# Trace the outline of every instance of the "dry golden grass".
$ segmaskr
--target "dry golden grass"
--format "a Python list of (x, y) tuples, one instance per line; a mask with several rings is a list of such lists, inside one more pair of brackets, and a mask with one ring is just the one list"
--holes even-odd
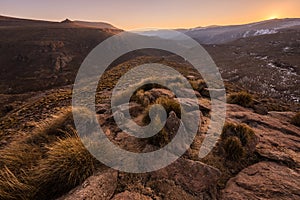
[(38, 189), (37, 193), (35, 195), (36, 198), (41, 198), (46, 199), (50, 194), (56, 197), (71, 189), (81, 183), (87, 178), (92, 175), (96, 168), (97, 161), (85, 148), (78, 137), (72, 137), (64, 139), (60, 139), (52, 145), (48, 147), (49, 151), (45, 154), (46, 158), (41, 160), (37, 166), (33, 170), (32, 174), (31, 181)]
[(230, 96), (229, 94), (228, 100), (227, 98), (228, 103), (233, 104), (237, 104), (244, 107), (251, 107), (253, 103), (253, 99), (252, 95), (244, 91), (242, 91), (240, 92), (231, 94)]
[[(164, 107), (164, 108), (166, 112), (168, 116), (170, 112), (173, 111), (175, 112), (177, 117), (180, 118), (181, 118), (181, 107), (179, 102), (174, 99), (171, 99), (167, 97), (163, 96), (164, 97), (158, 97), (160, 98), (156, 99), (155, 104), (159, 104)], [(142, 121), (146, 124), (150, 123), (151, 120), (149, 114), (151, 106), (150, 104), (145, 110), (145, 112)]]
[(175, 112), (177, 117), (180, 118), (181, 118), (181, 108), (180, 104), (177, 100), (168, 98), (169, 97), (160, 97), (156, 100), (156, 104), (159, 104), (163, 106), (166, 110), (167, 114), (168, 114), (172, 111), (174, 111)]
[(72, 113), (70, 108), (66, 108), (58, 115), (54, 117), (52, 121), (43, 122), (35, 129), (31, 135), (14, 141), (9, 144), (4, 148), (0, 150), (0, 199), (52, 199), (61, 195), (82, 182), (93, 173), (99, 163), (85, 148), (77, 134), (72, 128), (73, 124), (72, 117)]
[(223, 128), (223, 130), (221, 136), (221, 137), (223, 140), (227, 138), (227, 137), (234, 136), (238, 137), (244, 147), (246, 145), (251, 141), (249, 140), (254, 139), (255, 135), (254, 131), (247, 125), (245, 124), (240, 124), (226, 123)]
[(259, 161), (260, 158), (256, 156), (254, 152), (257, 141), (254, 131), (250, 127), (245, 124), (226, 123), (223, 128), (222, 134), (217, 146), (204, 158), (200, 160), (207, 164), (216, 167), (223, 173), (218, 181), (218, 185), (221, 189), (225, 187), (228, 180), (234, 176), (240, 171), (245, 168)]
[(207, 88), (207, 86), (204, 80), (200, 79), (196, 80), (190, 80), (189, 82), (194, 90), (200, 92), (201, 94), (201, 91), (205, 88)]
[(240, 159), (244, 156), (244, 151), (243, 147), (239, 138), (235, 136), (231, 136), (227, 138), (226, 139), (224, 142), (223, 147), (226, 153), (226, 157), (231, 160), (235, 160), (236, 161)]
[(24, 178), (25, 177), (18, 177), (5, 166), (1, 168), (0, 175), (0, 199), (11, 200), (24, 200), (31, 199), (32, 195), (35, 191), (35, 187), (28, 184)]

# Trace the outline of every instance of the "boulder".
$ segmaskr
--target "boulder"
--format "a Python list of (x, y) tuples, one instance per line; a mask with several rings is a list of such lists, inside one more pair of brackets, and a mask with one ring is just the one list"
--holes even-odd
[(161, 196), (161, 198), (156, 198), (158, 199), (177, 200), (196, 200), (203, 199), (202, 197), (193, 195), (183, 189), (174, 182), (175, 181), (169, 180), (156, 180), (154, 181), (149, 181), (147, 184), (154, 190), (156, 194), (160, 194)]
[(300, 175), (297, 171), (273, 162), (260, 162), (241, 171), (237, 176), (233, 178), (228, 181), (226, 186), (221, 195), (221, 199), (228, 200), (235, 200), (246, 199), (250, 200), (265, 199), (300, 199)]
[(111, 199), (113, 200), (151, 200), (153, 199), (142, 194), (134, 192), (125, 191), (125, 192), (120, 193), (116, 195)]
[(196, 98), (196, 100), (188, 98), (177, 98), (178, 102), (182, 105), (184, 110), (187, 112), (192, 111), (199, 109), (198, 105), (198, 101)]
[(199, 101), (198, 102), (199, 108), (203, 114), (207, 116), (211, 110), (211, 101), (209, 99), (201, 98), (197, 100)]
[(114, 170), (110, 169), (106, 169), (108, 170), (98, 172), (87, 179), (84, 183), (70, 191), (69, 193), (59, 198), (58, 200), (78, 200), (87, 199), (108, 200), (112, 197), (117, 186), (117, 180), (118, 172)]
[(291, 117), (294, 113), (283, 113), (273, 112), (267, 115), (260, 115), (256, 113), (251, 112), (251, 110), (235, 105), (227, 105), (227, 117), (232, 121), (236, 122), (240, 122), (248, 124), (254, 131), (257, 137), (259, 142), (256, 146), (256, 152), (261, 156), (273, 160), (285, 163), (290, 166), (299, 167), (300, 165), (300, 156), (298, 152), (300, 151), (300, 128), (292, 125), (288, 121), (287, 114)]
[(163, 96), (166, 96), (170, 98), (174, 98), (175, 96), (173, 92), (169, 90), (161, 88), (154, 88), (150, 90), (149, 89), (149, 93), (156, 99)]
[(217, 169), (207, 165), (201, 162), (197, 161), (188, 160), (183, 158), (179, 158), (179, 159), (170, 165), (151, 174), (151, 180), (154, 181), (165, 180), (169, 180), (174, 181), (174, 183), (184, 189), (184, 190), (196, 195), (200, 196), (205, 193), (209, 193), (215, 196), (216, 194), (217, 181), (220, 176), (220, 171)]

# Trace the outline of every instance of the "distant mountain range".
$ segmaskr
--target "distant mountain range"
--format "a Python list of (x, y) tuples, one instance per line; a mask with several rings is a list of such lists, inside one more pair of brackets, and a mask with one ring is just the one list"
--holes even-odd
[[(34, 91), (40, 91), (73, 84), (78, 70), (82, 62), (91, 50), (104, 40), (122, 31), (110, 24), (102, 22), (94, 22), (74, 21), (67, 19), (60, 22), (53, 22), (37, 20), (31, 20), (0, 16), (0, 94), (17, 94)], [(277, 98), (300, 102), (300, 94), (299, 90), (300, 78), (300, 19), (275, 19), (250, 24), (229, 26), (217, 26), (201, 27), (190, 29), (177, 29), (177, 31), (184, 33), (198, 41), (207, 50), (218, 66), (224, 80), (234, 83), (247, 89)], [(178, 60), (174, 60), (170, 55), (164, 52), (138, 50), (122, 56), (111, 65), (116, 66), (125, 61), (144, 56), (150, 56), (168, 58), (182, 66)], [(168, 31), (163, 30), (141, 32), (142, 35), (155, 36), (175, 40), (181, 40), (176, 36), (171, 38)]]
[[(300, 18), (288, 18), (286, 19), (275, 19), (252, 23), (241, 25), (217, 26), (200, 27), (188, 29), (177, 29), (177, 30), (193, 38), (202, 44), (222, 44), (233, 41), (238, 39), (243, 38), (268, 34), (273, 34), (277, 33), (282, 30), (287, 29), (300, 29)], [(143, 35), (152, 36), (159, 36), (166, 39), (171, 39), (176, 40), (181, 38), (172, 38), (169, 36), (167, 31), (163, 30), (151, 30), (142, 32)]]

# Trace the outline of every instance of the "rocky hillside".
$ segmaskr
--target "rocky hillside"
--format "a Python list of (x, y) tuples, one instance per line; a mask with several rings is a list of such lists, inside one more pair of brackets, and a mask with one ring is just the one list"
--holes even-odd
[[(105, 39), (121, 31), (108, 24), (83, 22), (66, 20), (61, 23), (0, 17), (0, 67), (0, 199), (23, 200), (34, 199), (38, 200), (49, 199), (69, 200), (78, 199), (120, 200), (124, 199), (141, 200), (169, 200), (227, 199), (300, 199), (300, 115), (298, 82), (300, 74), (299, 30), (294, 27), (290, 29), (285, 28), (271, 34), (258, 34), (222, 44), (210, 44), (204, 46), (219, 66), (225, 82), (227, 97), (227, 109), (226, 122), (217, 144), (205, 158), (199, 159), (199, 150), (211, 124), (211, 105), (209, 91), (202, 77), (183, 59), (169, 53), (149, 49), (130, 53), (117, 59), (103, 75), (100, 80), (96, 96), (96, 117), (107, 138), (118, 147), (131, 152), (144, 153), (159, 149), (171, 142), (181, 123), (181, 109), (176, 96), (166, 88), (151, 83), (138, 89), (131, 98), (129, 106), (122, 104), (122, 95), (126, 93), (128, 85), (122, 85), (119, 89), (119, 103), (123, 109), (128, 109), (134, 122), (142, 126), (146, 125), (150, 122), (149, 113), (150, 105), (161, 104), (166, 109), (167, 119), (165, 126), (157, 135), (144, 139), (136, 138), (121, 130), (114, 121), (110, 100), (114, 86), (122, 75), (134, 67), (147, 63), (160, 63), (174, 68), (188, 79), (198, 100), (201, 116), (197, 133), (192, 144), (186, 152), (177, 161), (162, 169), (153, 172), (132, 174), (114, 170), (97, 161), (86, 149), (79, 138), (74, 126), (72, 110), (80, 115), (83, 120), (88, 120), (85, 109), (71, 107), (72, 95), (72, 85), (77, 71), (82, 61), (92, 48)], [(181, 99), (190, 116), (190, 123), (199, 123), (194, 119), (195, 108), (189, 107), (191, 99)], [(167, 73), (164, 77), (177, 86), (179, 91), (182, 86), (175, 77), (169, 77)], [(258, 23), (252, 26), (266, 29), (265, 25)], [(156, 123), (161, 123), (159, 116)], [(278, 22), (274, 20), (265, 23)]]
[(264, 35), (240, 39), (229, 43), (218, 45), (206, 45), (205, 48), (213, 58), (220, 70), (223, 78), (231, 83), (235, 83), (244, 88), (251, 91), (256, 92), (262, 95), (294, 102), (299, 103), (300, 94), (298, 89), (300, 73), (300, 53), (299, 49), (300, 45), (300, 29), (289, 29), (270, 35)]
[[(247, 108), (234, 104), (227, 104), (227, 113), (226, 124), (218, 144), (208, 156), (202, 159), (198, 158), (199, 149), (210, 123), (210, 103), (206, 88), (201, 86), (202, 82), (193, 78), (194, 91), (199, 101), (199, 107), (202, 113), (201, 124), (195, 139), (189, 150), (177, 161), (165, 168), (151, 173), (133, 174), (116, 171), (89, 159), (89, 154), (83, 149), (78, 149), (78, 143), (72, 140), (77, 138), (66, 134), (71, 129), (67, 127), (73, 126), (70, 113), (71, 88), (56, 89), (40, 93), (24, 102), (18, 108), (11, 111), (1, 118), (0, 146), (1, 158), (0, 167), (4, 170), (2, 174), (0, 195), (17, 199), (21, 196), (26, 194), (27, 199), (138, 199), (260, 199), (296, 199), (300, 197), (299, 170), (300, 128), (292, 124), (292, 119), (296, 112), (276, 112), (262, 109), (263, 103), (258, 99), (254, 100), (251, 98)], [(146, 139), (137, 139), (120, 130), (114, 122), (109, 101), (111, 90), (99, 91), (97, 95), (96, 107), (98, 120), (108, 138), (116, 145), (126, 150), (136, 152), (148, 152), (160, 148), (171, 140), (180, 122), (180, 114), (174, 105), (175, 95), (163, 88), (151, 87), (137, 92), (130, 105), (130, 112), (136, 122), (142, 125), (147, 117), (147, 107), (163, 98), (171, 107), (164, 130), (152, 138)], [(100, 88), (112, 88), (114, 82), (118, 79), (120, 68), (129, 70), (134, 65), (129, 62), (110, 69), (100, 84)], [(13, 175), (22, 186), (11, 187), (4, 179)], [(36, 158), (31, 161), (17, 157), (24, 149)], [(70, 178), (71, 182), (64, 181), (56, 182), (59, 177)], [(75, 160), (67, 156), (77, 151)], [(54, 171), (46, 167), (55, 163), (56, 167)], [(146, 59), (132, 61), (137, 65)], [(14, 168), (17, 159), (21, 167)], [(78, 173), (76, 177), (70, 175), (74, 173)], [(65, 149), (62, 145), (69, 145)], [(47, 191), (46, 197), (43, 191)], [(71, 161), (69, 164), (66, 159)]]
[(32, 91), (37, 91), (72, 84), (76, 75), (77, 71), (86, 55), (98, 44), (105, 39), (121, 31), (109, 24), (103, 23), (74, 22), (69, 20), (61, 22), (52, 22), (29, 20), (4, 17), (0, 17), (0, 55), (1, 71), (0, 76), (1, 80), (0, 87), (0, 93), (9, 93), (17, 94)]
[(292, 19), (286, 18), (288, 19), (275, 19), (264, 21), (247, 24), (242, 25), (222, 26), (217, 26), (201, 27), (190, 29), (184, 30), (180, 30), (200, 42), (202, 44), (221, 44), (233, 41), (242, 38), (246, 38), (254, 36), (265, 35), (275, 34), (283, 30), (288, 29), (299, 28), (300, 24), (300, 19), (296, 18), (295, 19), (291, 18)]

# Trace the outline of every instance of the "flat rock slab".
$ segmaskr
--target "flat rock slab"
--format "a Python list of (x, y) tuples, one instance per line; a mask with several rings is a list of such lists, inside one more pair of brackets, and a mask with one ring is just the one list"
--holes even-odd
[(300, 199), (300, 176), (299, 171), (297, 171), (273, 162), (261, 162), (247, 168), (243, 170), (235, 177), (229, 180), (225, 188), (222, 192), (222, 199), (229, 200), (235, 200), (246, 199), (250, 200), (265, 199)]
[(120, 193), (116, 195), (111, 199), (113, 200), (152, 200), (152, 198), (145, 196), (145, 195), (134, 192), (125, 191), (125, 192)]
[(112, 197), (117, 186), (117, 180), (118, 172), (114, 170), (110, 169), (104, 171), (96, 173), (97, 174), (93, 175), (86, 180), (83, 184), (77, 187), (72, 190), (67, 194), (59, 198), (58, 200), (108, 200)]
[(197, 195), (201, 195), (215, 187), (218, 179), (220, 175), (220, 171), (219, 170), (200, 162), (180, 158), (175, 162), (167, 167), (152, 173), (151, 180), (170, 180), (175, 182), (175, 184), (179, 186), (185, 190)]
[(242, 122), (248, 124), (254, 131), (259, 140), (258, 144), (256, 145), (256, 149), (257, 153), (266, 158), (277, 161), (282, 162), (294, 167), (300, 167), (300, 128), (292, 125), (289, 121), (294, 114), (291, 112), (271, 112), (267, 115), (260, 115), (256, 113), (251, 112), (251, 110), (235, 105), (227, 104), (227, 116), (230, 120), (234, 122)]

